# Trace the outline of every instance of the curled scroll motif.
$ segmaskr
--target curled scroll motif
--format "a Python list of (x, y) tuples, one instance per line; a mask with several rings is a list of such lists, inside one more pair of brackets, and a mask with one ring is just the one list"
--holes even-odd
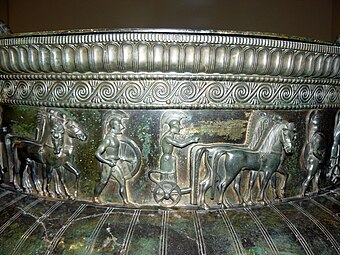
[(249, 102), (250, 100), (254, 95), (254, 92), (256, 91), (252, 91), (248, 83), (239, 83), (233, 86), (233, 97), (235, 98), (236, 102), (243, 103)]
[(17, 83), (15, 83), (8, 81), (1, 81), (1, 92), (2, 98), (6, 99), (9, 98), (13, 98), (15, 97), (16, 89), (15, 87)]
[(340, 86), (329, 84), (322, 85), (318, 84), (300, 84), (243, 82), (217, 81), (204, 82), (200, 81), (158, 80), (151, 81), (147, 80), (133, 81), (102, 81), (98, 80), (90, 81), (40, 81), (9, 80), (0, 82), (0, 102), (6, 103), (55, 106), (74, 107), (103, 107), (103, 103), (107, 107), (119, 107), (123, 104), (136, 108), (141, 107), (146, 108), (150, 107), (169, 106), (185, 108), (201, 107), (235, 108), (253, 107), (277, 109), (293, 109), (314, 108), (335, 107), (340, 105)]
[(49, 92), (48, 88), (46, 83), (42, 81), (36, 81), (32, 86), (32, 90), (31, 94), (32, 100), (38, 100), (36, 101), (44, 100), (47, 96)]
[(178, 97), (180, 101), (181, 102), (185, 101), (186, 102), (194, 102), (196, 99), (198, 95), (198, 91), (197, 87), (194, 83), (190, 82), (185, 82), (177, 89), (178, 91)]
[(282, 86), (278, 86), (279, 93), (278, 94), (278, 101), (281, 102), (289, 103), (293, 101), (295, 96), (294, 94), (294, 90), (292, 86), (287, 84), (283, 84)]
[(300, 86), (298, 97), (299, 95), (299, 101), (300, 99), (301, 103), (308, 103), (313, 97), (313, 93), (312, 95), (310, 86), (303, 84), (305, 85), (301, 85), (301, 88)]
[(74, 100), (74, 102), (87, 102), (92, 95), (92, 85), (86, 82), (79, 82), (73, 91), (73, 96), (71, 100)]
[(267, 84), (265, 83), (260, 85), (258, 91), (257, 90), (258, 95), (258, 99), (261, 101), (259, 102), (268, 103), (272, 102), (275, 97), (276, 97), (275, 91), (271, 85), (272, 84)]
[(325, 95), (325, 93), (324, 88), (323, 90), (322, 86), (316, 86), (314, 89), (313, 93), (315, 96), (313, 102), (314, 100), (315, 104), (319, 104), (324, 101), (326, 93)]
[(92, 101), (100, 103), (102, 101), (107, 102), (116, 95), (117, 91), (117, 86), (111, 86), (113, 85), (107, 82), (104, 82), (100, 83), (100, 86), (98, 86), (97, 93), (95, 96), (96, 99)]
[(121, 94), (123, 94), (127, 101), (128, 102), (133, 104), (134, 103), (138, 103), (142, 102), (145, 95), (145, 89), (142, 83), (135, 81), (137, 82), (132, 82), (128, 81), (124, 86), (124, 88), (122, 92), (121, 90)]
[[(54, 82), (52, 89), (49, 90), (49, 99), (52, 101), (61, 101), (65, 99), (68, 95), (69, 93), (69, 89), (65, 83), (63, 82), (56, 82), (55, 84)], [(77, 84), (78, 87), (81, 84)]]
[(164, 81), (156, 81), (152, 86), (151, 92), (151, 96), (155, 101), (162, 102), (166, 101), (169, 98), (169, 94), (171, 94), (172, 87), (171, 84)]
[[(206, 89), (206, 93), (205, 94), (206, 100), (210, 101), (219, 102), (224, 102), (229, 93), (227, 93), (230, 84), (225, 84), (228, 86), (223, 85), (222, 83), (216, 82), (215, 83), (211, 83), (208, 89)], [(202, 89), (204, 89), (203, 87)]]
[(18, 84), (17, 93), (17, 97), (20, 98), (24, 98), (28, 96), (30, 92), (29, 90), (30, 86), (25, 82), (21, 81)]

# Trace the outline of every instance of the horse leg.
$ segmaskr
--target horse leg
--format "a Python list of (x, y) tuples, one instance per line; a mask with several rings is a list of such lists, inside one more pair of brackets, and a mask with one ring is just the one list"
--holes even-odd
[(283, 179), (280, 189), (280, 199), (283, 199), (285, 197), (285, 193), (286, 185), (289, 175), (289, 173), (287, 171), (282, 169)]
[(67, 197), (72, 200), (74, 200), (74, 198), (70, 193), (65, 182), (64, 175), (64, 167), (62, 166), (60, 166), (56, 168), (57, 173), (57, 177), (58, 177), (63, 188)]
[(219, 188), (220, 194), (218, 202), (222, 207), (223, 208), (227, 207), (232, 207), (232, 205), (229, 201), (225, 195), (226, 190), (227, 188), (231, 183), (233, 179), (229, 176), (230, 177), (225, 177), (220, 183), (218, 186)]
[(56, 195), (51, 191), (50, 190), (50, 185), (52, 178), (53, 173), (53, 169), (50, 165), (46, 165), (46, 191), (49, 196), (53, 197)]
[(61, 182), (59, 178), (59, 175), (56, 169), (54, 168), (52, 168), (52, 177), (54, 184), (54, 190), (56, 195), (60, 198), (64, 198), (65, 196), (63, 191), (62, 190), (61, 186)]
[(252, 193), (255, 182), (256, 181), (258, 176), (258, 172), (256, 171), (250, 171), (250, 175), (249, 180), (247, 193), (246, 198), (245, 200), (248, 205), (253, 205), (254, 203), (253, 199), (253, 195)]
[(47, 181), (48, 177), (47, 177), (48, 175), (47, 170), (48, 172), (46, 164), (42, 164), (42, 176), (43, 180), (42, 189), (43, 196), (46, 196), (48, 192), (47, 191)]
[(13, 156), (13, 185), (16, 191), (22, 192), (22, 189), (18, 183), (18, 176), (20, 179), (21, 168), (22, 162), (20, 162), (18, 155), (18, 150), (16, 145), (15, 144), (13, 151), (14, 149)]
[[(211, 173), (212, 171), (211, 178), (211, 198), (212, 200), (215, 199), (216, 186), (216, 182), (217, 170), (218, 172), (220, 158), (224, 155), (224, 152), (217, 152), (216, 154), (215, 152), (211, 160)], [(221, 200), (222, 199), (218, 200), (221, 201)], [(221, 197), (221, 194), (220, 195)]]
[(211, 188), (210, 182), (211, 174), (211, 170), (208, 166), (207, 171), (205, 177), (203, 180), (202, 182), (201, 180), (199, 191), (199, 205), (203, 206), (205, 209), (209, 209), (209, 207), (206, 202), (205, 200), (205, 196), (207, 191), (210, 185)]
[(191, 185), (192, 189), (191, 196), (191, 204), (196, 205), (197, 203), (198, 198), (197, 196), (198, 190), (197, 192), (198, 185), (198, 181), (199, 171), (203, 154), (206, 152), (206, 149), (201, 147), (197, 149), (195, 146), (191, 149), (190, 154), (190, 158), (191, 158), (190, 162), (191, 180), (192, 178)]
[(241, 175), (241, 171), (236, 177), (234, 181), (234, 189), (237, 195), (238, 200), (238, 204), (242, 204), (244, 205), (243, 197), (241, 195), (240, 189)]
[(74, 197), (77, 197), (78, 193), (79, 185), (79, 181), (80, 173), (68, 160), (65, 164), (65, 169), (74, 174), (76, 178), (76, 185), (74, 195)]
[(277, 183), (277, 177), (275, 173), (271, 176), (270, 182), (272, 186), (274, 194), (274, 200), (278, 199), (281, 196), (278, 194)]
[(270, 179), (272, 175), (272, 172), (268, 170), (265, 170), (264, 173), (263, 183), (262, 187), (260, 191), (260, 201), (262, 204), (266, 204), (269, 200), (267, 197), (267, 190)]
[(21, 168), (22, 178), (21, 177), (23, 190), (26, 193), (32, 193), (32, 188), (31, 184), (29, 180), (28, 167), (29, 169), (29, 159), (27, 159), (25, 164), (22, 164)]
[(33, 181), (34, 186), (36, 190), (39, 194), (42, 194), (42, 188), (38, 173), (38, 165), (35, 161), (31, 160), (30, 162), (31, 172), (31, 177)]

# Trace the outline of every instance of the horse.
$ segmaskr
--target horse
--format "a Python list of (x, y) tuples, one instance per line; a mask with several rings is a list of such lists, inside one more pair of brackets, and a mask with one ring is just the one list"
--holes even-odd
[[(78, 193), (80, 172), (73, 164), (74, 138), (84, 142), (87, 138), (85, 133), (81, 128), (77, 122), (68, 119), (62, 114), (62, 118), (58, 117), (59, 112), (50, 111), (49, 116), (49, 124), (43, 126), (40, 136), (36, 139), (40, 141), (39, 142), (26, 138), (15, 138), (16, 142), (7, 141), (16, 156), (19, 160), (15, 165), (15, 172), (23, 173), (23, 180), (24, 186), (28, 191), (33, 192), (28, 187), (30, 186), (30, 182), (28, 178), (27, 169), (30, 165), (32, 175), (32, 179), (36, 189), (40, 193), (47, 194), (51, 196), (54, 196), (49, 187), (52, 177), (54, 176), (55, 191), (58, 196), (63, 197), (63, 193), (59, 184), (61, 184), (68, 198), (72, 199), (74, 198), (69, 192), (64, 179), (64, 168), (76, 176), (76, 186), (74, 196), (76, 197)], [(39, 185), (40, 181), (37, 172), (37, 162), (43, 165), (43, 184), (42, 191)], [(40, 146), (38, 152), (30, 147), (34, 146), (38, 147)], [(55, 149), (54, 155), (50, 152), (53, 145)], [(20, 166), (20, 170), (18, 170), (19, 161), (21, 162)], [(53, 175), (56, 171), (58, 175)], [(48, 131), (51, 125), (50, 132)]]
[[(204, 144), (200, 144), (192, 147), (190, 153), (190, 167), (192, 175), (192, 181), (191, 185), (193, 190), (191, 200), (193, 204), (197, 204), (197, 193), (201, 194), (203, 190), (206, 190), (213, 186), (212, 180), (218, 183), (219, 176), (214, 176), (210, 178), (211, 169), (213, 156), (216, 151), (226, 149), (234, 149), (247, 148), (251, 150), (258, 150), (259, 147), (265, 136), (274, 124), (282, 121), (282, 118), (278, 115), (260, 111), (254, 111), (249, 121), (250, 124), (247, 129), (247, 133), (246, 137), (251, 139), (247, 144), (238, 145), (224, 143)], [(246, 200), (248, 204), (252, 204), (252, 189), (256, 180), (258, 175), (257, 171), (250, 170), (250, 175)], [(199, 188), (200, 192), (198, 190), (198, 174), (202, 156), (204, 159), (207, 173)], [(233, 185), (236, 194), (240, 194), (240, 185), (242, 172), (240, 172), (235, 179), (234, 186)], [(199, 204), (202, 205), (207, 206), (205, 202), (205, 196), (200, 196), (200, 200)], [(215, 190), (212, 189), (210, 195), (212, 201), (215, 197)], [(242, 197), (238, 195), (238, 200), (239, 204), (243, 203)], [(272, 180), (273, 185), (277, 183)], [(284, 189), (283, 185), (280, 189)]]
[[(264, 174), (263, 180), (260, 191), (260, 200), (262, 203), (266, 203), (266, 199), (268, 200), (266, 191), (271, 177), (275, 172), (284, 170), (281, 166), (285, 155), (293, 152), (293, 142), (295, 138), (295, 132), (296, 132), (294, 124), (283, 120), (281, 123), (276, 123), (271, 129), (258, 150), (254, 151), (246, 148), (228, 148), (217, 151), (214, 153), (212, 161), (212, 176), (216, 175), (217, 172), (222, 178), (218, 185), (219, 194), (218, 204), (225, 206), (230, 206), (230, 202), (224, 199), (224, 194), (227, 188), (240, 172), (244, 170), (262, 171)], [(239, 198), (242, 195), (237, 194)], [(221, 158), (223, 160), (220, 165)], [(204, 195), (205, 191), (201, 193)]]
[[(286, 153), (290, 153), (293, 147), (292, 142), (295, 137), (295, 129), (294, 124), (286, 121), (276, 120), (261, 143), (256, 150), (243, 146), (227, 145), (223, 144), (219, 145), (212, 145), (191, 149), (191, 166), (194, 169), (193, 174), (197, 173), (201, 163), (201, 159), (205, 154), (206, 172), (206, 176), (200, 184), (199, 193), (199, 204), (207, 208), (208, 206), (205, 201), (205, 195), (208, 189), (211, 188), (211, 199), (214, 199), (217, 182), (219, 184), (218, 189), (220, 192), (218, 203), (220, 204), (226, 189), (235, 178), (244, 170), (249, 170), (253, 172), (263, 171), (265, 175), (260, 191), (260, 197), (262, 201), (270, 178), (274, 172), (279, 172), (284, 175), (284, 185), (289, 175), (282, 166)], [(240, 204), (243, 200), (238, 188), (235, 188)], [(236, 180), (235, 185), (240, 183)], [(192, 199), (193, 203), (198, 200)], [(248, 189), (248, 194), (251, 187), (251, 185)], [(191, 188), (195, 191), (195, 186)]]
[[(209, 208), (205, 201), (205, 194), (208, 189), (214, 186), (213, 182), (219, 182), (222, 177), (219, 176), (219, 174), (212, 176), (212, 163), (213, 155), (218, 151), (228, 148), (240, 148), (240, 146), (234, 146), (230, 144), (226, 144), (222, 143), (218, 144), (201, 144), (193, 146), (190, 151), (190, 158), (191, 180), (191, 188), (193, 192), (191, 192), (191, 203), (195, 205), (197, 204), (202, 206), (207, 209)], [(205, 176), (198, 186), (199, 171), (202, 159), (204, 158), (206, 174)], [(215, 191), (213, 188), (210, 193), (210, 198), (212, 201), (215, 197)]]
[[(63, 197), (63, 193), (60, 188), (59, 181), (62, 185), (65, 192), (68, 197), (73, 198), (71, 197), (64, 180), (65, 173), (65, 169), (76, 176), (76, 186), (74, 194), (74, 197), (77, 197), (78, 193), (79, 185), (80, 171), (75, 167), (73, 162), (74, 156), (74, 139), (77, 139), (83, 142), (86, 141), (87, 137), (85, 133), (82, 129), (78, 123), (73, 120), (66, 120), (64, 127), (65, 131), (64, 138), (64, 143), (60, 154), (59, 155), (59, 164), (52, 168), (56, 169), (57, 175), (54, 182), (55, 184), (55, 191), (58, 196)], [(47, 185), (49, 182), (47, 180)]]
[[(57, 161), (58, 156), (61, 152), (64, 141), (64, 128), (62, 122), (55, 122), (50, 128), (50, 134), (48, 139), (45, 139), (42, 143), (38, 143), (36, 140), (11, 134), (7, 134), (5, 137), (6, 150), (9, 164), (9, 169), (13, 171), (13, 184), (16, 190), (21, 191), (21, 187), (23, 187), (25, 192), (32, 192), (31, 186), (29, 182), (27, 173), (29, 165), (31, 167), (31, 171), (33, 182), (37, 191), (41, 192), (40, 182), (36, 170), (36, 162), (46, 165), (50, 157)], [(20, 177), (21, 185), (18, 184), (18, 177)]]

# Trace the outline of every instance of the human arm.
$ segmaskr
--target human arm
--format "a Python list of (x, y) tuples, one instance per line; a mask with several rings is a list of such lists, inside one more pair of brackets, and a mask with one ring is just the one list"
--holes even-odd
[(168, 143), (174, 146), (179, 148), (183, 148), (193, 143), (197, 143), (199, 139), (199, 137), (194, 137), (188, 138), (181, 140), (170, 137), (166, 137), (165, 140)]
[(104, 158), (102, 155), (105, 151), (108, 146), (109, 148), (110, 143), (109, 139), (104, 139), (102, 143), (101, 143), (97, 149), (96, 153), (95, 154), (96, 158), (101, 162), (107, 164), (112, 167), (113, 167), (117, 164), (115, 162)]

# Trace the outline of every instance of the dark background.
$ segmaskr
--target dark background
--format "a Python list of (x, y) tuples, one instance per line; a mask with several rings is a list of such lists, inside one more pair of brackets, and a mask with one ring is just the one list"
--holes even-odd
[(340, 0), (203, 0), (171, 0), (167, 1), (155, 0), (126, 0), (122, 1), (114, 0), (47, 0), (0, 0), (0, 19), (4, 20), (11, 28), (14, 33), (24, 32), (86, 28), (120, 28), (124, 27), (141, 28), (183, 28), (237, 30), (282, 33), (328, 41), (334, 41), (340, 33)]

